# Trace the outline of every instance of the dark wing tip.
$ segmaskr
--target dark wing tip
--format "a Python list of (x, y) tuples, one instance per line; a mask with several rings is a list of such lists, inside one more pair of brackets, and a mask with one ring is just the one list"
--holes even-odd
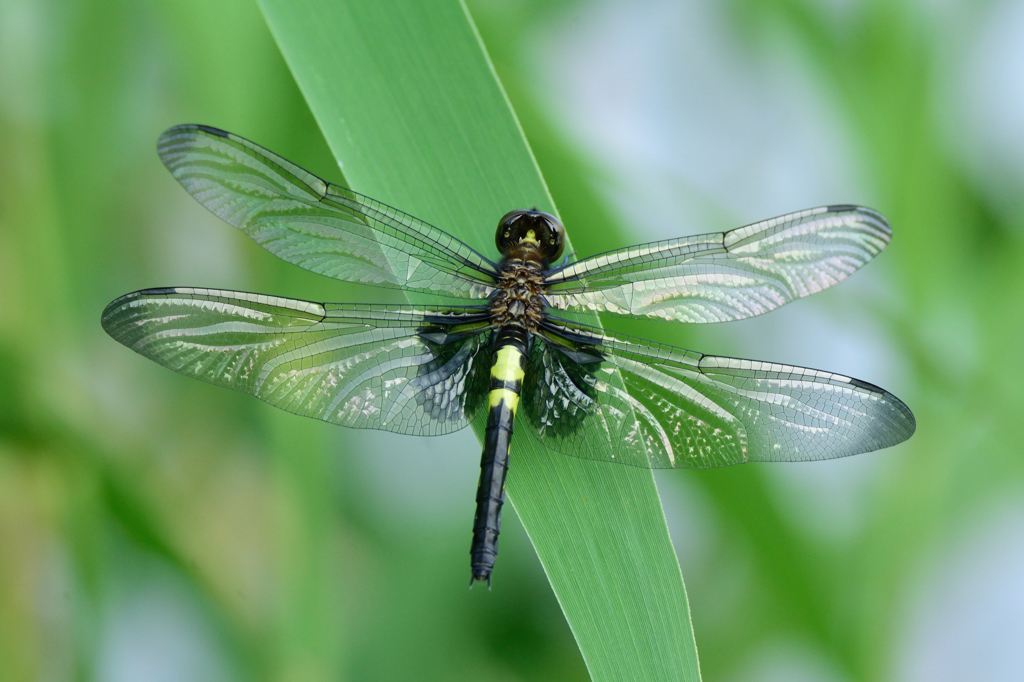
[(118, 337), (113, 330), (113, 320), (123, 307), (125, 302), (131, 300), (147, 296), (157, 296), (174, 294), (178, 292), (178, 288), (172, 287), (161, 287), (141, 290), (125, 294), (116, 298), (105, 307), (101, 314), (101, 326), (108, 334), (117, 339)]
[(188, 128), (197, 129), (220, 137), (229, 138), (229, 132), (213, 127), (200, 124), (195, 124), (193, 125), (178, 126), (178, 128)]
[(912, 437), (916, 431), (916, 418), (911, 409), (900, 399), (888, 391), (878, 386), (862, 380), (851, 378), (849, 383), (853, 386), (866, 392), (880, 396), (893, 409), (890, 413), (891, 427), (887, 432), (894, 440), (884, 447), (889, 447), (905, 441)]
[(118, 297), (109, 303), (104, 309), (101, 314), (101, 326), (107, 334), (116, 340), (120, 341), (116, 327), (115, 320), (122, 309), (125, 301), (137, 296), (139, 292), (132, 292)]
[(827, 211), (835, 213), (844, 213), (851, 212), (860, 214), (863, 216), (872, 218), (879, 227), (886, 233), (891, 235), (891, 227), (887, 219), (881, 212), (866, 206), (847, 204), (832, 205), (827, 207)]
[(891, 241), (892, 233), (891, 225), (884, 215), (878, 211), (868, 207), (858, 205), (846, 204), (829, 205), (826, 209), (829, 213), (853, 213), (859, 215), (859, 220), (874, 229), (877, 236), (881, 238), (886, 245)]
[(169, 128), (161, 134), (160, 139), (169, 138), (179, 133), (186, 132), (200, 131), (220, 137), (229, 138), (231, 134), (224, 130), (214, 127), (201, 124), (180, 124)]
[(226, 131), (214, 127), (198, 124), (183, 124), (169, 128), (162, 133), (158, 139), (157, 144), (157, 152), (166, 165), (168, 160), (165, 155), (169, 147), (182, 141), (180, 137), (199, 132), (230, 140), (231, 134)]

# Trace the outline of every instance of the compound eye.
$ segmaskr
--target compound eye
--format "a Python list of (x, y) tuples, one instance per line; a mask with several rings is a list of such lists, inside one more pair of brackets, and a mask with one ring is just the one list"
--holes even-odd
[(547, 229), (546, 233), (542, 239), (542, 246), (541, 251), (546, 261), (550, 263), (556, 260), (561, 256), (564, 249), (565, 243), (564, 227), (555, 217), (548, 214), (542, 214), (547, 225)]
[(523, 249), (535, 249), (544, 261), (549, 263), (558, 258), (564, 248), (564, 229), (560, 222), (552, 215), (534, 210), (514, 210), (502, 217), (496, 235), (496, 244), (500, 252), (507, 257)]
[(516, 224), (521, 217), (526, 212), (521, 210), (512, 211), (503, 216), (499, 222), (496, 238), (496, 240), (509, 239), (512, 237), (512, 232)]

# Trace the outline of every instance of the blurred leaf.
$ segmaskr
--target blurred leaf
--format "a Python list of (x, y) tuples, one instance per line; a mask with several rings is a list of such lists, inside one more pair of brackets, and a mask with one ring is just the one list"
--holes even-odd
[[(497, 218), (512, 208), (535, 205), (553, 212), (553, 203), (464, 8), (456, 3), (342, 3), (323, 0), (261, 0), (261, 5), (276, 38), (331, 147), (353, 188), (443, 227), (482, 252), (491, 253)], [(594, 679), (700, 679), (683, 583), (651, 472), (578, 461), (544, 452), (522, 437), (516, 441), (508, 484), (508, 496), (528, 531)], [(496, 579), (501, 586), (500, 560)]]

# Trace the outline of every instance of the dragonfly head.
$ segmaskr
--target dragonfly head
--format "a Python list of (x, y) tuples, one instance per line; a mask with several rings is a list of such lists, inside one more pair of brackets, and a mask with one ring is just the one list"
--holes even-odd
[(528, 245), (532, 245), (540, 254), (546, 263), (550, 263), (558, 259), (564, 248), (564, 228), (558, 219), (547, 213), (536, 210), (513, 210), (501, 218), (496, 234), (496, 244), (502, 255), (509, 256)]

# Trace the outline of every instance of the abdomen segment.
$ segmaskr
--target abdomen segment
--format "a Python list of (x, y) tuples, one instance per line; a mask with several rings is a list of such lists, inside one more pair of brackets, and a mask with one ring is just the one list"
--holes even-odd
[(488, 580), (488, 585), (498, 551), (501, 511), (504, 500), (504, 486), (509, 463), (509, 450), (527, 359), (528, 332), (518, 326), (499, 329), (495, 337), (488, 404), (489, 410), (481, 463), (481, 473), (476, 499), (477, 505), (471, 550), (472, 580)]

